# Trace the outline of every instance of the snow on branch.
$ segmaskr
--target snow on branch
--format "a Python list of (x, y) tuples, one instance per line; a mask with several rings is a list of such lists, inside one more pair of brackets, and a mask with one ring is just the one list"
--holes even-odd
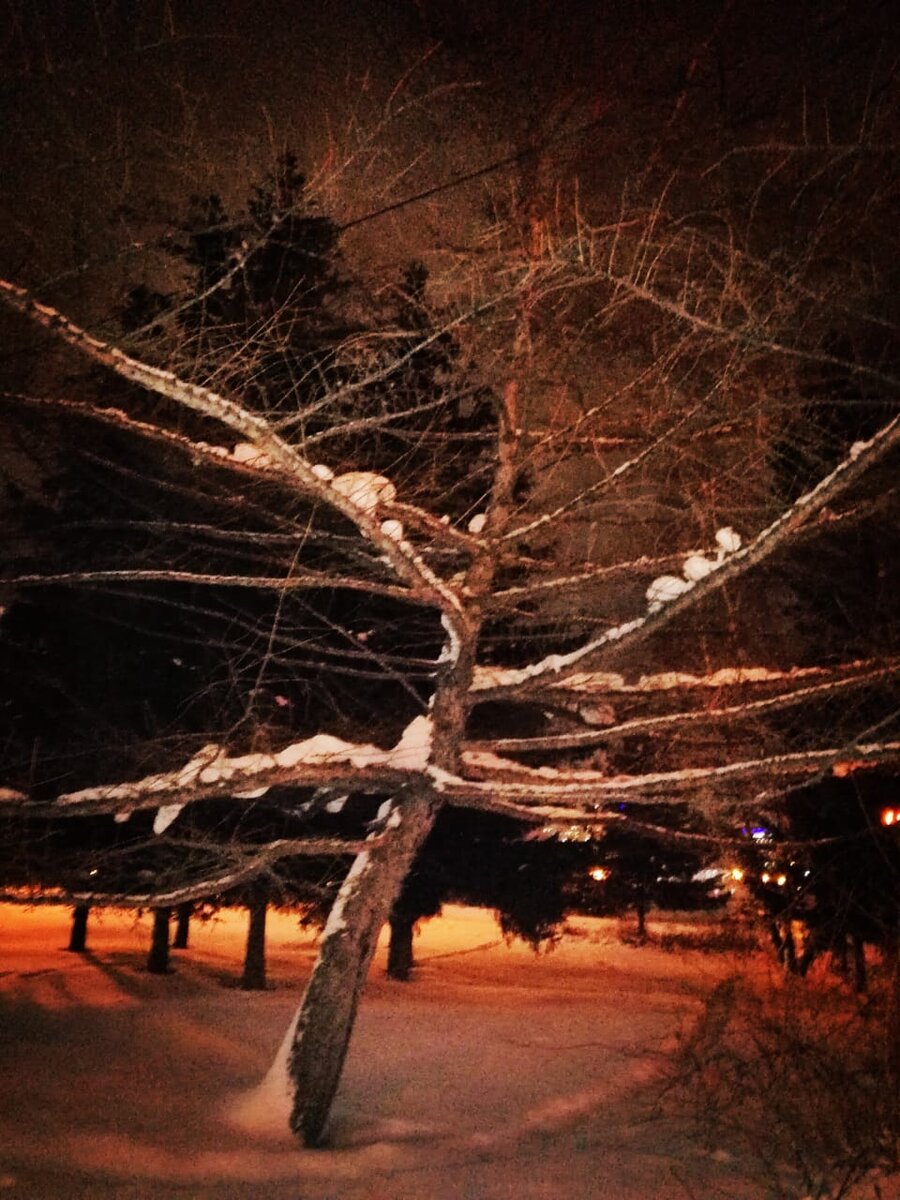
[[(703, 675), (679, 671), (672, 671), (640, 676), (635, 682), (628, 682), (623, 674), (615, 672), (590, 671), (568, 673), (562, 680), (554, 680), (551, 686), (557, 691), (590, 697), (606, 694), (636, 695), (679, 690), (706, 689), (713, 690), (750, 685), (819, 678), (842, 678), (845, 673), (877, 669), (885, 664), (881, 659), (856, 660), (834, 667), (815, 667), (780, 669), (758, 665), (754, 666), (724, 667)], [(501, 667), (481, 667), (476, 669), (475, 691), (496, 687), (508, 671)]]
[(465, 806), (487, 794), (499, 801), (508, 800), (526, 808), (545, 803), (596, 805), (614, 800), (636, 803), (658, 803), (674, 795), (680, 798), (701, 786), (705, 791), (741, 780), (766, 778), (788, 780), (830, 769), (840, 776), (847, 773), (849, 765), (900, 762), (900, 742), (883, 742), (796, 752), (705, 767), (695, 767), (636, 775), (606, 775), (599, 771), (546, 767), (531, 768), (483, 751), (465, 753), (463, 757), (469, 771), (476, 770), (479, 779), (452, 774), (432, 765), (426, 769), (434, 788), (446, 801)]
[(563, 588), (578, 588), (618, 575), (671, 567), (685, 559), (688, 555), (701, 553), (698, 551), (686, 551), (657, 557), (646, 555), (633, 560), (586, 568), (576, 573), (561, 575), (552, 575), (545, 578), (496, 590), (490, 598), (489, 607), (492, 611), (501, 611), (545, 592), (557, 593)]
[(877, 461), (900, 442), (900, 417), (900, 413), (867, 440), (855, 443), (850, 453), (810, 491), (801, 496), (745, 546), (737, 549), (702, 578), (681, 580), (680, 592), (665, 603), (652, 603), (645, 614), (606, 630), (577, 649), (566, 654), (552, 654), (524, 668), (506, 669), (491, 667), (477, 669), (473, 681), (472, 692), (500, 692), (508, 696), (511, 692), (537, 690), (555, 686), (574, 672), (579, 664), (606, 649), (629, 647), (667, 624), (749, 569), (765, 560), (816, 514), (856, 481)]
[(361, 790), (394, 787), (423, 771), (431, 749), (431, 721), (423, 715), (411, 721), (394, 747), (383, 749), (371, 744), (351, 743), (323, 732), (289, 745), (274, 754), (255, 753), (231, 758), (218, 744), (207, 744), (180, 768), (124, 783), (99, 785), (64, 794), (45, 802), (30, 802), (20, 793), (6, 789), (0, 793), (0, 798), (20, 808), (24, 815), (62, 816), (110, 813), (122, 815), (151, 808), (165, 811), (165, 826), (174, 818), (172, 811), (192, 802), (215, 797), (255, 798), (276, 785), (311, 786), (333, 783), (352, 785)]
[[(767, 711), (774, 711), (851, 689), (895, 678), (900, 670), (900, 660), (892, 660), (886, 664), (857, 674), (832, 676), (824, 682), (777, 693), (764, 699), (717, 707), (704, 707), (657, 716), (640, 717), (591, 729), (541, 736), (495, 739), (478, 745), (499, 754), (526, 751), (572, 749), (590, 747), (611, 738), (641, 732), (648, 732), (690, 724), (750, 718)], [(708, 681), (723, 673), (717, 672), (708, 677), (687, 677), (693, 684), (683, 683), (683, 687), (716, 686)], [(792, 673), (766, 672), (769, 676), (786, 676), (795, 678), (808, 673), (809, 669)], [(631, 691), (648, 690), (635, 685)]]
[(61, 795), (52, 801), (31, 802), (21, 793), (8, 788), (0, 790), (6, 814), (54, 816), (113, 814), (124, 820), (134, 811), (157, 808), (162, 827), (167, 827), (185, 805), (205, 798), (230, 797), (238, 800), (256, 798), (275, 785), (307, 786), (336, 785), (356, 790), (390, 790), (416, 780), (444, 801), (464, 806), (485, 807), (485, 802), (533, 813), (541, 805), (596, 806), (611, 799), (653, 803), (673, 795), (681, 796), (701, 786), (706, 790), (744, 779), (791, 779), (832, 768), (835, 774), (846, 773), (851, 758), (852, 766), (900, 761), (900, 742), (884, 742), (795, 752), (720, 765), (632, 775), (605, 775), (602, 771), (544, 766), (533, 768), (483, 749), (466, 749), (462, 755), (462, 775), (450, 772), (431, 761), (432, 737), (431, 719), (423, 716), (412, 721), (394, 747), (383, 749), (370, 744), (350, 743), (322, 732), (274, 753), (230, 757), (215, 743), (204, 747), (182, 768), (125, 783), (100, 785)]
[[(57, 335), (69, 345), (121, 377), (228, 427), (270, 465), (282, 471), (302, 490), (333, 506), (357, 526), (361, 533), (376, 546), (403, 579), (410, 583), (420, 596), (439, 608), (463, 635), (460, 598), (429, 567), (406, 540), (383, 528), (375, 505), (369, 504), (372, 488), (338, 486), (342, 476), (334, 477), (329, 470), (319, 471), (278, 434), (267, 419), (233, 399), (183, 379), (172, 372), (152, 366), (91, 335), (54, 308), (37, 302), (26, 290), (0, 278), (0, 298), (9, 306)], [(249, 460), (245, 451), (239, 456), (246, 466)]]

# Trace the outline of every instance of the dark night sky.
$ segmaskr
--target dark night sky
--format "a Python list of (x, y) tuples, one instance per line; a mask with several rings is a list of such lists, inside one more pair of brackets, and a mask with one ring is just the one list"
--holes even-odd
[[(185, 194), (214, 187), (235, 199), (273, 153), (289, 144), (312, 175), (325, 164), (322, 193), (335, 215), (349, 219), (508, 153), (532, 139), (602, 117), (590, 133), (563, 143), (554, 165), (561, 178), (578, 174), (583, 197), (616, 197), (626, 176), (644, 168), (662, 137), (670, 160), (698, 137), (746, 142), (808, 135), (855, 136), (867, 105), (887, 84), (898, 47), (889, 3), (701, 4), (476, 3), (472, 0), (327, 0), (323, 3), (253, 0), (193, 4), (12, 0), (3, 51), (5, 158), (0, 195), (0, 263), (3, 269), (62, 299), (83, 300), (84, 284), (54, 285), (55, 274), (87, 259), (95, 263), (171, 221)], [(457, 246), (509, 185), (510, 175), (501, 173), (484, 182), (448, 193), (366, 229), (365, 257), (396, 261), (416, 252)]]

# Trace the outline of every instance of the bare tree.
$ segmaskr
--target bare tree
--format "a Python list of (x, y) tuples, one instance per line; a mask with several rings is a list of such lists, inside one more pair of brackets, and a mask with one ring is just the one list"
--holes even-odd
[[(436, 290), (446, 299), (430, 324), (422, 322), (424, 278), (411, 271), (391, 321), (334, 321), (311, 354), (299, 354), (293, 276), (273, 304), (253, 296), (253, 270), (298, 211), (261, 202), (259, 229), (227, 246), (227, 268), (209, 276), (197, 294), (121, 338), (101, 339), (12, 282), (0, 282), (4, 303), (68, 347), (67, 366), (90, 364), (110, 393), (77, 381), (72, 394), (8, 396), (25, 451), (48, 450), (47, 421), (78, 425), (82, 456), (113, 476), (143, 514), (81, 520), (97, 535), (78, 560), (58, 549), (74, 528), (45, 522), (34, 567), (3, 575), (4, 596), (128, 597), (178, 615), (185, 641), (225, 646), (218, 685), (231, 704), (212, 742), (205, 727), (168, 739), (155, 729), (135, 746), (89, 759), (94, 775), (63, 791), (19, 763), (0, 791), (5, 814), (30, 821), (152, 813), (160, 846), (176, 846), (169, 827), (210, 803), (242, 814), (257, 803), (324, 808), (349, 792), (385, 798), (366, 835), (197, 838), (204, 864), (186, 877), (182, 857), (139, 889), (68, 888), (73, 903), (126, 902), (164, 911), (268, 875), (287, 858), (355, 855), (328, 919), (316, 964), (274, 1081), (295, 1133), (311, 1146), (322, 1140), (371, 956), (410, 866), (445, 803), (504, 814), (562, 835), (640, 820), (641, 806), (688, 808), (695, 825), (670, 836), (730, 838), (748, 817), (775, 813), (790, 786), (897, 760), (897, 631), (872, 607), (845, 651), (823, 616), (821, 591), (843, 596), (842, 583), (800, 568), (823, 550), (856, 565), (841, 537), (875, 527), (896, 497), (892, 474), (899, 436), (896, 326), (884, 310), (885, 276), (869, 263), (866, 236), (887, 239), (883, 192), (871, 188), (878, 147), (875, 116), (855, 143), (752, 145), (659, 183), (657, 166), (592, 205), (547, 203), (545, 146), (507, 225), (499, 220), (476, 249), (448, 255)], [(764, 218), (788, 196), (812, 210), (808, 242), (789, 264)], [(807, 409), (831, 389), (852, 397), (866, 416), (817, 441)], [(777, 447), (807, 435), (803, 462), (786, 485)], [(849, 161), (844, 208), (832, 216), (829, 173)], [(457, 420), (482, 406), (491, 412), (480, 431)], [(260, 378), (278, 378), (278, 395), (260, 397)], [(452, 343), (454, 354), (422, 366), (427, 354)], [(233, 281), (249, 280), (235, 318)], [(321, 274), (303, 286), (325, 292), (333, 282)], [(206, 236), (223, 233), (210, 210)]]
[[(5, 811), (57, 817), (156, 810), (168, 814), (207, 798), (254, 796), (280, 785), (377, 792), (391, 797), (354, 862), (331, 913), (299, 1017), (289, 1064), (294, 1098), (291, 1126), (309, 1145), (321, 1141), (371, 955), (410, 864), (445, 802), (509, 814), (532, 823), (596, 827), (621, 818), (617, 803), (634, 812), (642, 802), (692, 803), (721, 825), (736, 813), (736, 798), (771, 804), (789, 784), (845, 766), (895, 759), (900, 743), (871, 719), (829, 741), (813, 723), (801, 748), (774, 745), (772, 728), (765, 730), (765, 752), (722, 760), (723, 738), (715, 736), (712, 760), (628, 773), (578, 762), (571, 754), (614, 749), (626, 735), (660, 728), (673, 735), (704, 725), (735, 727), (763, 712), (801, 709), (814, 697), (882, 685), (895, 677), (897, 663), (853, 661), (806, 667), (723, 664), (697, 674), (679, 669), (640, 675), (608, 668), (608, 657), (639, 664), (631, 652), (667, 630), (682, 630), (724, 592), (827, 517), (842, 515), (841, 505), (897, 444), (900, 420), (896, 417), (850, 451), (826, 477), (744, 540), (724, 526), (712, 547), (682, 548), (675, 560), (685, 571), (657, 576), (659, 558), (562, 574), (539, 548), (572, 536), (572, 518), (667, 440), (665, 431), (602, 478), (539, 510), (516, 494), (522, 470), (536, 459), (560, 473), (577, 468), (579, 440), (568, 425), (559, 439), (523, 401), (514, 357), (498, 399), (498, 428), (490, 495), (462, 529), (398, 494), (393, 481), (372, 471), (334, 472), (318, 461), (318, 450), (283, 436), (276, 417), (142, 361), (94, 337), (10, 283), (2, 284), (5, 301), (107, 370), (219, 426), (223, 443), (212, 447), (166, 424), (99, 407), (89, 415), (139, 437), (162, 439), (201, 466), (227, 469), (341, 515), (357, 533), (359, 570), (338, 575), (303, 566), (303, 544), (284, 575), (223, 578), (163, 567), (7, 579), (10, 588), (86, 583), (141, 584), (156, 578), (277, 590), (284, 597), (323, 586), (378, 591), (436, 615), (445, 633), (426, 707), (388, 747), (336, 737), (323, 728), (296, 742), (238, 755), (218, 745), (143, 778), (102, 783), (40, 800), (13, 786), (3, 790)], [(534, 623), (511, 621), (526, 648), (521, 666), (492, 661), (498, 611), (523, 597), (581, 595), (615, 573), (649, 582), (648, 597), (629, 618), (607, 625), (602, 611), (584, 612), (558, 634), (572, 647), (535, 653)], [(142, 899), (159, 911), (258, 872), (282, 853), (320, 852), (315, 843), (280, 846), (274, 841), (214, 879), (165, 894), (151, 888)], [(541, 710), (546, 728), (530, 738), (471, 738), (468, 731), (491, 704)], [(678, 699), (674, 710), (618, 720), (616, 706), (657, 700), (661, 695)], [(693, 329), (712, 320), (654, 292), (651, 303), (674, 310)], [(557, 257), (539, 283), (545, 295), (572, 279)], [(592, 272), (612, 275), (616, 265), (591, 246)], [(522, 287), (537, 286), (530, 266)], [(580, 426), (588, 436), (595, 427), (587, 416)], [(379, 417), (356, 418), (376, 429)]]

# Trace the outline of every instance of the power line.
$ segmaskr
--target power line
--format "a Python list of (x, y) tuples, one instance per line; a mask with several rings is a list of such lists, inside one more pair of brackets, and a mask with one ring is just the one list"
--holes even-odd
[(579, 136), (600, 125), (604, 118), (605, 113), (569, 131), (554, 133), (536, 144), (520, 149), (505, 157), (459, 175), (348, 221), (337, 227), (341, 233), (440, 194), (444, 193), (472, 181), (497, 172), (541, 153), (556, 141)]

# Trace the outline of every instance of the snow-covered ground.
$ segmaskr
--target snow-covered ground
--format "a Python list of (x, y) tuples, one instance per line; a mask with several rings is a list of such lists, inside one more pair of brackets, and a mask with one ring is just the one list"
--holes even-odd
[(240, 1096), (264, 1076), (293, 1014), (315, 953), (314, 939), (287, 916), (272, 916), (268, 950), (272, 988), (262, 995), (237, 990), (245, 916), (230, 912), (205, 925), (195, 922), (190, 950), (174, 953), (175, 974), (151, 977), (142, 967), (149, 940), (149, 921), (112, 913), (91, 916), (88, 956), (67, 954), (68, 914), (62, 909), (0, 906), (0, 917), (0, 1194), (37, 1200), (427, 1200), (629, 1200), (764, 1196), (726, 1146), (704, 1150), (651, 1111), (657, 1069), (679, 1030), (697, 1014), (703, 995), (735, 965), (726, 956), (677, 955), (620, 945), (614, 922), (580, 919), (554, 952), (536, 957), (524, 945), (505, 946), (489, 913), (453, 907), (424, 927), (417, 941), (417, 981), (404, 985), (385, 980), (382, 947), (365, 997), (334, 1112), (330, 1148), (303, 1152), (279, 1129), (233, 1127)]

